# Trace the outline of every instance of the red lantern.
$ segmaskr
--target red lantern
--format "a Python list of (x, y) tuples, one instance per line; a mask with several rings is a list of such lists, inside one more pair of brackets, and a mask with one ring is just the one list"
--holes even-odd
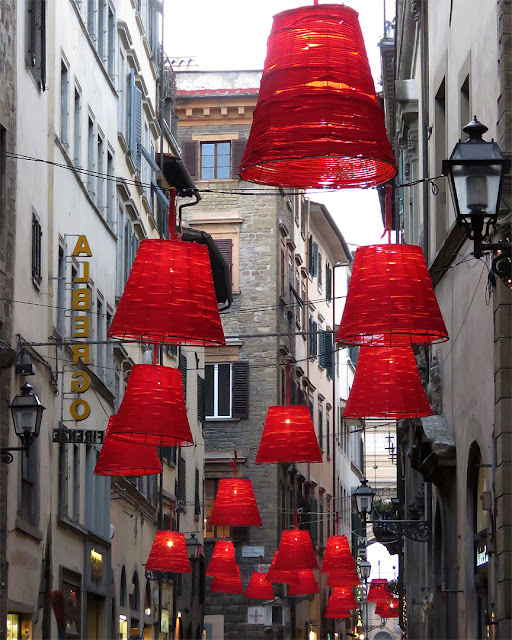
[(260, 572), (253, 572), (245, 593), (245, 597), (248, 598), (266, 600), (274, 600), (275, 596), (271, 582), (267, 580), (267, 574)]
[(386, 603), (391, 602), (393, 597), (388, 588), (388, 581), (385, 579), (373, 579), (370, 584), (367, 598), (367, 602)]
[(360, 580), (355, 567), (353, 568), (349, 568), (346, 570), (342, 570), (332, 573), (327, 576), (326, 583), (327, 586), (337, 587), (350, 588), (356, 587), (360, 585)]
[(111, 438), (110, 433), (110, 425), (113, 419), (110, 418), (109, 425), (107, 429), (102, 447), (94, 469), (94, 474), (109, 476), (138, 476), (156, 474), (162, 472), (162, 464), (155, 446), (150, 446), (135, 444)]
[(312, 570), (302, 570), (297, 572), (298, 576), (298, 580), (296, 583), (289, 585), (288, 592), (288, 596), (297, 596), (318, 593), (320, 592), (318, 584), (314, 574)]
[(215, 544), (214, 551), (206, 571), (206, 576), (211, 576), (236, 575), (236, 571), (237, 565), (235, 557), (235, 552), (233, 542), (229, 541), (222, 541), (218, 540)]
[(145, 566), (146, 570), (177, 573), (191, 573), (191, 567), (187, 552), (185, 539), (182, 533), (167, 531), (157, 531), (155, 539), (148, 559)]
[(384, 122), (384, 113), (376, 97), (374, 84), (356, 11), (343, 5), (329, 4), (317, 4), (281, 12), (275, 15), (251, 130), (240, 168), (241, 179), (262, 184), (296, 188), (357, 188), (374, 186), (388, 181), (396, 175), (396, 166)]
[(357, 249), (343, 315), (337, 336), (337, 343), (349, 345), (374, 346), (408, 346), (416, 344), (442, 342), (448, 340), (448, 334), (439, 308), (423, 253), (420, 247), (396, 244), (362, 246)]
[(376, 607), (375, 613), (383, 618), (399, 618), (399, 598), (393, 598), (391, 603), (387, 603), (379, 602)]
[(210, 592), (241, 594), (243, 593), (243, 588), (241, 580), (240, 570), (237, 564), (236, 569), (236, 574), (228, 576), (226, 575), (215, 577), (210, 588)]
[(194, 444), (188, 421), (183, 393), (182, 376), (178, 369), (156, 365), (136, 365), (132, 368), (126, 391), (117, 414), (112, 416), (109, 434), (113, 438), (140, 444), (164, 446), (185, 446)]
[(350, 610), (347, 607), (340, 603), (329, 601), (324, 615), (325, 618), (333, 619), (331, 618), (339, 619), (350, 618), (352, 614)]
[(275, 567), (275, 562), (278, 554), (277, 550), (274, 554), (272, 562), (270, 567), (266, 576), (266, 581), (282, 584), (292, 584), (298, 581), (297, 571), (277, 570)]
[(412, 347), (362, 347), (358, 357), (355, 375), (344, 413), (345, 418), (384, 418), (397, 420), (432, 415), (432, 411), (421, 383)]
[(214, 290), (210, 261), (207, 247), (193, 242), (166, 240), (146, 239), (141, 242), (119, 305), (108, 331), (108, 337), (139, 340), (152, 343), (167, 344), (226, 345)]
[(351, 588), (341, 587), (334, 587), (332, 593), (330, 597), (330, 601), (343, 604), (346, 608), (351, 609), (355, 609), (359, 606), (354, 596)]
[(249, 479), (231, 478), (222, 478), (219, 482), (214, 504), (209, 520), (210, 525), (241, 526), (261, 526), (262, 524), (255, 498), (251, 481)]
[(355, 568), (355, 563), (350, 548), (347, 537), (345, 536), (329, 536), (327, 542), (321, 570), (322, 573), (330, 573), (353, 567)]
[(308, 407), (303, 405), (288, 405), (284, 406), (273, 406), (269, 407), (255, 463), (257, 464), (270, 463), (307, 462), (313, 463), (322, 462), (322, 455), (315, 432), (314, 427)]
[(282, 531), (280, 543), (275, 561), (275, 569), (287, 571), (296, 571), (308, 569), (318, 569), (318, 564), (311, 540), (310, 535), (308, 531), (295, 528), (296, 529)]

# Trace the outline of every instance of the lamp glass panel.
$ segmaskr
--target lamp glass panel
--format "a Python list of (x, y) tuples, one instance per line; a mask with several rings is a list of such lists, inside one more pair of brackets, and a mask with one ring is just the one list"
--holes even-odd
[(470, 166), (461, 165), (452, 166), (453, 184), (457, 197), (460, 215), (467, 216), (472, 214), (489, 215), (496, 215), (499, 203), (498, 199), (501, 180), (501, 164), (478, 164)]

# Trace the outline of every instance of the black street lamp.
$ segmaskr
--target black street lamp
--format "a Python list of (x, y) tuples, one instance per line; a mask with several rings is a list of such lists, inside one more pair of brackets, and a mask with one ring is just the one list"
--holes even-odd
[(41, 403), (38, 397), (32, 393), (33, 388), (27, 381), (21, 388), (22, 393), (14, 398), (10, 406), (15, 431), (22, 443), (22, 447), (9, 447), (0, 449), (0, 458), (3, 462), (10, 463), (14, 460), (11, 451), (24, 451), (27, 456), (29, 448), (33, 442), (39, 435), (42, 415), (45, 408)]
[[(494, 251), (510, 253), (512, 249), (512, 243), (483, 244), (490, 236), (498, 218), (504, 177), (510, 171), (511, 163), (494, 140), (487, 142), (481, 136), (489, 129), (475, 118), (462, 129), (470, 137), (466, 142), (459, 141), (455, 146), (449, 159), (442, 161), (442, 173), (448, 177), (457, 219), (466, 229), (467, 236), (474, 241), (474, 256), (479, 259), (485, 252)], [(505, 254), (497, 268), (505, 268), (510, 272), (510, 257)], [(501, 273), (496, 273), (496, 265), (493, 262), (493, 271), (503, 278)], [(508, 266), (501, 264), (504, 260)]]
[(367, 484), (368, 480), (364, 477), (361, 481), (361, 485), (356, 490), (353, 495), (356, 503), (358, 513), (365, 521), (372, 510), (373, 506), (373, 501), (376, 493), (374, 489)]

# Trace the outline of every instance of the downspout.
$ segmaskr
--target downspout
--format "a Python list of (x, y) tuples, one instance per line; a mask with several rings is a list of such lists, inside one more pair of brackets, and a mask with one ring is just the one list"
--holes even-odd
[[(427, 178), (429, 173), (428, 168), (428, 111), (427, 107), (428, 89), (426, 79), (427, 69), (425, 29), (427, 5), (422, 2), (416, 11), (413, 10), (415, 19), (418, 25), (419, 39), (420, 75), (421, 117), (420, 130), (422, 150), (422, 178)], [(429, 184), (426, 180), (421, 183), (422, 194), (424, 233), (423, 244), (425, 257), (428, 265), (430, 248), (429, 237), (430, 230), (429, 217), (429, 193), (428, 195)]]

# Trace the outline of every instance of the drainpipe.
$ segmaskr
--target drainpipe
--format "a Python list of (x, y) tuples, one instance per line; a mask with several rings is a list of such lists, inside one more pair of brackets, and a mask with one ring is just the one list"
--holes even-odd
[[(421, 117), (420, 128), (420, 132), (422, 148), (422, 178), (426, 178), (429, 174), (428, 167), (428, 110), (426, 102), (428, 98), (427, 73), (426, 46), (425, 28), (426, 18), (426, 3), (421, 2), (416, 9), (413, 8), (414, 17), (417, 25), (419, 36), (420, 76)], [(423, 242), (425, 257), (428, 265), (430, 248), (429, 237), (430, 228), (429, 219), (429, 183), (425, 181), (421, 183), (422, 192), (424, 235)]]

